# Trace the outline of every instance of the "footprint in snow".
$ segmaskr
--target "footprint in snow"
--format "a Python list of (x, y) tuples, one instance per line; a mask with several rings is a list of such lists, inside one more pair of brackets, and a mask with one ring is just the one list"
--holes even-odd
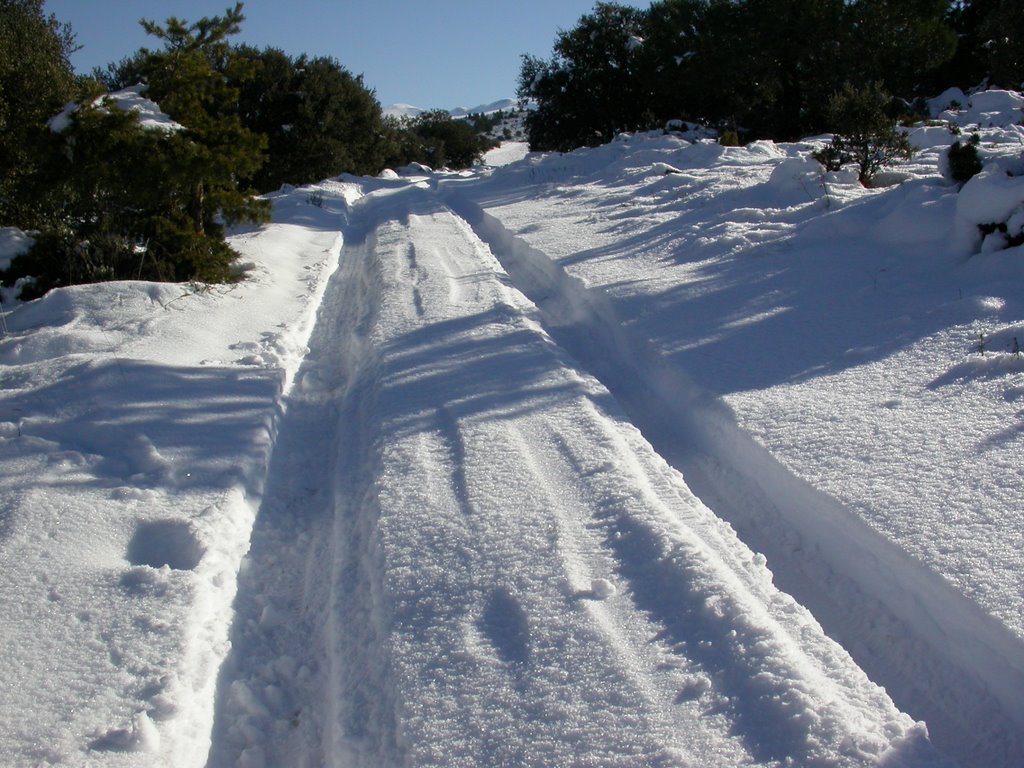
[(154, 520), (139, 523), (128, 545), (126, 557), (133, 566), (149, 566), (156, 569), (166, 566), (176, 570), (191, 570), (197, 566), (204, 553), (204, 549), (189, 522), (181, 520)]
[(505, 662), (524, 664), (529, 661), (530, 651), (530, 632), (527, 614), (520, 603), (507, 589), (501, 588), (492, 591), (486, 601), (480, 623), (480, 629), (492, 644), (499, 657)]

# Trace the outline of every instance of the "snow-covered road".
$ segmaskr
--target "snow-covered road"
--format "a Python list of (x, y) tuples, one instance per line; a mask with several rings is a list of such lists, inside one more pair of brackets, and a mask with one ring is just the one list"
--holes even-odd
[[(771, 765), (789, 760), (801, 765), (939, 765), (921, 730), (823, 633), (807, 611), (774, 587), (764, 559), (740, 543), (732, 529), (705, 507), (633, 426), (610, 392), (547, 334), (544, 313), (518, 290), (490, 249), (429, 184), (380, 183), (347, 211), (340, 266), (327, 289), (309, 351), (289, 397), (236, 604), (233, 646), (221, 675), (211, 765), (485, 765)], [(567, 291), (556, 298), (583, 323), (589, 319)]]
[[(246, 279), (226, 286), (119, 283), (63, 288), (6, 313), (0, 347), (0, 640), (0, 764), (98, 767), (605, 766), (1017, 767), (1024, 764), (1024, 635), (1019, 487), (1024, 359), (1013, 349), (1024, 332), (1020, 248), (967, 255), (959, 193), (937, 171), (949, 130), (927, 125), (902, 186), (872, 190), (807, 160), (810, 144), (727, 147), (656, 133), (562, 155), (531, 155), (506, 168), (339, 179), (273, 193), (273, 223), (232, 234)], [(990, 151), (1016, 156), (1017, 123), (983, 130)], [(1021, 174), (992, 176), (1024, 192)]]

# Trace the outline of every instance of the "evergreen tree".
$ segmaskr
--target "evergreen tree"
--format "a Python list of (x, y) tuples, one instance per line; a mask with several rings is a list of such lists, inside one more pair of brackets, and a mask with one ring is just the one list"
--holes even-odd
[(448, 167), (454, 169), (467, 168), (479, 161), (484, 151), (494, 144), (480, 136), (474, 128), (466, 121), (453, 119), (447, 111), (435, 110), (421, 114), (413, 123), (413, 129), (420, 138), (432, 165), (436, 167)]
[(854, 0), (847, 5), (844, 27), (853, 31), (847, 44), (843, 65), (846, 77), (860, 86), (879, 81), (887, 91), (905, 97), (923, 95), (928, 83), (928, 74), (950, 59), (955, 54), (957, 39), (948, 22), (949, 0)]
[(988, 72), (990, 84), (1012, 89), (1024, 89), (1024, 11), (1017, 0), (998, 0), (984, 17), (981, 26), (982, 35), (986, 41)]
[(480, 134), (466, 120), (454, 119), (445, 110), (432, 110), (413, 118), (401, 118), (389, 117), (384, 120), (385, 130), (387, 138), (386, 161), (389, 166), (396, 167), (417, 163), (440, 168), (460, 169), (469, 167), (480, 160), (485, 151), (498, 144)]
[[(877, 80), (891, 91), (910, 97), (926, 89), (928, 75), (953, 53), (955, 37), (949, 26), (948, 0), (656, 0), (646, 12), (601, 2), (571, 30), (559, 33), (550, 60), (524, 55), (519, 75), (519, 97), (537, 103), (527, 122), (532, 148), (565, 150), (609, 140), (617, 131), (652, 127), (673, 116), (692, 119), (751, 136), (788, 140), (823, 130), (827, 122), (824, 105), (845, 80), (861, 88)], [(1015, 36), (1005, 36), (1003, 71), (1016, 72)], [(1016, 0), (976, 0), (1008, 7)]]
[(1024, 16), (1016, 0), (958, 0), (950, 4), (945, 17), (946, 24), (956, 36), (956, 55), (930, 75), (928, 81), (934, 92), (953, 85), (966, 89), (978, 86), (990, 85), (1013, 89), (1024, 88)]
[(706, 79), (700, 76), (699, 58), (702, 51), (702, 40), (699, 32), (706, 24), (707, 0), (660, 0), (651, 4), (645, 15), (642, 35), (644, 42), (639, 52), (641, 80), (649, 90), (644, 97), (660, 124), (670, 119), (681, 118), (696, 122), (709, 122), (709, 97), (713, 95)]
[(846, 82), (842, 88), (828, 100), (827, 118), (834, 135), (831, 143), (813, 155), (829, 170), (836, 171), (849, 162), (857, 165), (860, 183), (868, 185), (879, 169), (898, 159), (909, 159), (914, 152), (905, 134), (897, 129), (892, 118), (885, 113), (891, 98), (884, 90), (879, 82), (863, 87), (856, 87)]
[(840, 86), (839, 67), (844, 33), (841, 22), (844, 5), (843, 0), (747, 0), (741, 3), (713, 0), (704, 19), (698, 56), (695, 62), (706, 85), (705, 97), (712, 105), (712, 122), (723, 122), (747, 129), (748, 134), (791, 141), (810, 131), (820, 130), (822, 123), (822, 106), (829, 95)]
[(265, 220), (270, 205), (238, 187), (238, 177), (254, 173), (262, 162), (263, 137), (243, 127), (238, 114), (237, 91), (230, 82), (244, 81), (247, 63), (232, 56), (226, 39), (242, 21), (240, 3), (224, 17), (205, 18), (191, 25), (172, 17), (164, 28), (144, 21), (143, 26), (166, 43), (160, 52), (142, 51), (133, 61), (148, 82), (148, 94), (179, 123), (167, 130), (142, 128), (135, 111), (124, 112), (104, 98), (86, 98), (70, 116), (70, 126), (55, 135), (61, 150), (52, 156), (62, 198), (58, 220), (49, 226), (30, 253), (14, 260), (4, 279), (33, 274), (42, 292), (55, 285), (98, 280), (142, 277), (163, 280), (225, 281), (231, 278), (231, 266), (237, 256), (224, 241), (225, 227), (233, 222)]
[(651, 127), (658, 122), (650, 109), (648, 90), (641, 79), (644, 11), (610, 2), (598, 2), (591, 14), (584, 15), (573, 29), (558, 33), (551, 61), (545, 61), (531, 56), (524, 57), (520, 73), (518, 94), (521, 99), (534, 99), (539, 106), (526, 117), (531, 146), (535, 149), (568, 149), (578, 146), (599, 144), (613, 138), (618, 132)]
[(76, 81), (68, 58), (74, 49), (74, 37), (69, 27), (44, 14), (42, 0), (0, 0), (0, 225), (13, 224), (26, 228), (40, 226), (48, 219), (56, 202), (53, 193), (52, 179), (46, 177), (45, 161), (50, 152), (53, 138), (46, 123), (73, 95)]
[(147, 95), (187, 129), (172, 136), (171, 149), (175, 164), (168, 168), (170, 184), (181, 193), (180, 205), (194, 234), (221, 237), (224, 222), (265, 219), (268, 205), (239, 187), (238, 178), (252, 178), (264, 162), (265, 138), (243, 126), (238, 110), (239, 92), (237, 84), (254, 77), (255, 67), (243, 57), (233, 56), (228, 37), (237, 33), (244, 18), (240, 1), (223, 16), (205, 17), (191, 24), (171, 16), (163, 27), (147, 19), (141, 22), (144, 29), (165, 43), (162, 51), (143, 50), (143, 72), (149, 87)]

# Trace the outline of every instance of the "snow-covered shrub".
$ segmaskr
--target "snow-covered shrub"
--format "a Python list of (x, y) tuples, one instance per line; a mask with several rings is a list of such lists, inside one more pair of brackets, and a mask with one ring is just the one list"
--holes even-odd
[(1014, 169), (1005, 161), (997, 161), (987, 165), (964, 185), (957, 198), (957, 232), (964, 249), (969, 252), (989, 252), (1024, 244), (1024, 175), (1016, 175), (1009, 173)]
[(830, 98), (827, 109), (827, 118), (834, 133), (831, 142), (814, 153), (814, 157), (829, 171), (839, 171), (844, 164), (856, 163), (861, 184), (869, 185), (874, 174), (881, 168), (899, 159), (909, 159), (914, 151), (905, 133), (897, 129), (893, 121), (885, 112), (890, 100), (878, 83), (859, 88), (847, 83)]

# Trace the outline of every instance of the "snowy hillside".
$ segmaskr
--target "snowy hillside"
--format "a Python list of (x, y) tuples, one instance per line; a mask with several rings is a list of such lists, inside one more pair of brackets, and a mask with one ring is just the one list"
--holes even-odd
[(492, 114), (499, 111), (506, 112), (518, 110), (518, 101), (515, 99), (503, 99), (491, 103), (479, 105), (472, 108), (466, 108), (460, 107), (449, 111), (453, 118), (466, 117), (475, 114)]
[(402, 103), (395, 103), (382, 107), (382, 113), (386, 116), (401, 118), (415, 118), (427, 110), (411, 105)]
[[(447, 110), (453, 118), (461, 118), (476, 114), (483, 114), (488, 115), (500, 111), (506, 112), (518, 110), (518, 101), (514, 99), (503, 99), (491, 103), (479, 105), (469, 109), (461, 107)], [(415, 117), (427, 111), (426, 109), (403, 103), (395, 103), (382, 106), (383, 114), (396, 117)]]
[[(1019, 94), (993, 92), (934, 103), (943, 122), (910, 131), (919, 154), (875, 190), (807, 159), (815, 143), (727, 147), (668, 134), (625, 136), (607, 146), (561, 155), (523, 155), (521, 144), (475, 172), (338, 179), (273, 194), (274, 223), (232, 236), (249, 276), (232, 287), (123, 282), (63, 289), (5, 311), (0, 344), (0, 598), (4, 603), (0, 762), (18, 766), (515, 766), (1018, 766), (1024, 764), (1024, 528), (1021, 524), (1024, 246), (1005, 248), (1024, 224), (1024, 132)], [(953, 126), (978, 131), (987, 168), (960, 190), (941, 173)], [(0, 236), (0, 261), (27, 245), (9, 230)]]

